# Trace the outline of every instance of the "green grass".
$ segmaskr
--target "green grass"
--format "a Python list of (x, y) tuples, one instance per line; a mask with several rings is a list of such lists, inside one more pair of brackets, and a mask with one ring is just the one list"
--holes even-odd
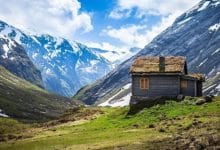
[[(129, 109), (128, 107), (120, 108), (110, 108), (106, 107), (100, 108), (93, 107), (89, 108), (82, 108), (73, 114), (69, 113), (63, 116), (62, 118), (66, 118), (65, 123), (60, 124), (58, 120), (46, 123), (38, 127), (28, 127), (29, 132), (31, 130), (31, 136), (28, 138), (14, 139), (0, 143), (0, 149), (14, 149), (18, 150), (20, 149), (24, 150), (39, 149), (43, 150), (52, 149), (110, 149), (118, 148), (125, 149), (156, 149), (155, 145), (159, 145), (161, 147), (165, 147), (170, 144), (172, 145), (174, 142), (168, 143), (177, 135), (189, 137), (194, 136), (197, 138), (202, 137), (207, 132), (211, 135), (215, 136), (219, 133), (219, 129), (217, 125), (219, 123), (220, 97), (217, 97), (214, 102), (208, 103), (201, 105), (194, 105), (195, 100), (187, 100), (180, 102), (169, 101), (164, 105), (158, 105), (144, 109), (138, 113), (133, 115), (127, 115)], [(26, 138), (30, 133), (26, 130), (21, 130)], [(154, 126), (151, 128), (148, 126)]]
[(23, 131), (29, 127), (29, 125), (25, 124), (24, 124), (13, 119), (5, 118), (0, 118), (0, 133), (1, 135), (6, 134), (14, 134), (23, 132)]

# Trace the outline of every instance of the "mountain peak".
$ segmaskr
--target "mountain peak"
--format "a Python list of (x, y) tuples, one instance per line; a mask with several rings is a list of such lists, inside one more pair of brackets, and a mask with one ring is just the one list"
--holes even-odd
[[(103, 77), (107, 73), (112, 69), (112, 63), (109, 61), (98, 52), (80, 43), (68, 40), (64, 38), (60, 37), (54, 37), (48, 34), (39, 34), (35, 35), (24, 32), (4, 22), (0, 22), (0, 36), (17, 42), (17, 44), (22, 47), (27, 54), (30, 59), (34, 64), (41, 72), (43, 83), (46, 89), (51, 92), (59, 94), (65, 96), (72, 96), (77, 90), (83, 86)], [(8, 51), (3, 54), (3, 56), (7, 57)], [(5, 47), (5, 51), (10, 48)]]

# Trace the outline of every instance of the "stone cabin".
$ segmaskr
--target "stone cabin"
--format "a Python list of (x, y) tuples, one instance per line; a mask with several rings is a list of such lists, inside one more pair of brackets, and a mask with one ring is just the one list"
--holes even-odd
[(130, 71), (132, 78), (132, 94), (130, 104), (134, 104), (142, 100), (150, 99), (160, 97), (166, 97), (175, 98), (179, 95), (197, 97), (202, 96), (202, 82), (204, 82), (204, 76), (201, 74), (188, 74), (187, 67), (187, 63), (185, 58), (179, 56), (175, 57), (171, 56), (169, 57), (140, 57), (135, 60), (131, 67)]

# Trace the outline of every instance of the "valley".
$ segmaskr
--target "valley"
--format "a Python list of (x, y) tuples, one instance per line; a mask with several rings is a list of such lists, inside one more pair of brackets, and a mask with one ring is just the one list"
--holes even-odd
[[(219, 125), (218, 127), (220, 112), (220, 97), (216, 97), (213, 102), (205, 103), (201, 105), (197, 105), (194, 103), (198, 100), (195, 98), (186, 97), (182, 102), (169, 101), (164, 105), (158, 105), (148, 108), (146, 108), (133, 115), (128, 115), (129, 107), (119, 107), (115, 108), (107, 107), (82, 107), (78, 109), (70, 110), (59, 119), (40, 124), (25, 124), (6, 118), (0, 118), (0, 126), (1, 140), (0, 149), (10, 149), (23, 150), (40, 149), (44, 150), (53, 149), (79, 149), (83, 150), (90, 149), (124, 149), (128, 150), (137, 149), (159, 149), (177, 149), (175, 148), (183, 149), (188, 147), (195, 148), (211, 148), (211, 149), (220, 144)], [(8, 129), (11, 124), (14, 124), (12, 130)]]
[[(92, 1), (70, 0), (58, 0), (54, 1), (46, 0), (32, 1), (21, 0), (19, 4), (12, 1), (3, 1), (0, 6), (0, 150), (135, 150), (163, 150), (190, 149), (194, 150), (213, 149), (220, 149), (220, 33), (220, 0), (167, 1), (162, 0), (157, 2), (145, 0), (134, 0), (129, 3), (124, 3), (120, 0), (112, 2), (101, 1), (98, 3), (108, 3), (99, 8), (94, 8)], [(34, 10), (33, 17), (28, 15)], [(150, 4), (152, 8), (147, 8)]]

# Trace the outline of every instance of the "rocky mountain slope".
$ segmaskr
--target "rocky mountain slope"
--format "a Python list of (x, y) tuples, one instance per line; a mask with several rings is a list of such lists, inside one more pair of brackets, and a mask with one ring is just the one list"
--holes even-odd
[(29, 58), (24, 48), (21, 46), (16, 42), (2, 35), (0, 35), (0, 65), (4, 66), (6, 68), (11, 72), (16, 75), (34, 84), (40, 86), (38, 87), (43, 87), (43, 83), (41, 78), (41, 74), (39, 70), (37, 70), (37, 69)]
[[(19, 44), (24, 47), (29, 57), (34, 64), (41, 72), (42, 77), (45, 89), (51, 92), (66, 96), (72, 96), (78, 89), (87, 84), (91, 83), (100, 78), (106, 75), (113, 67), (119, 63), (117, 58), (112, 62), (107, 59), (111, 57), (118, 58), (121, 53), (115, 51), (111, 51), (103, 50), (95, 48), (90, 48), (82, 44), (76, 42), (72, 42), (66, 39), (58, 37), (54, 37), (46, 34), (42, 35), (33, 35), (29, 33), (26, 33), (0, 20), (0, 34), (5, 36), (15, 41)], [(133, 51), (128, 54), (130, 55), (134, 52)], [(124, 57), (128, 55), (125, 54)]]
[(77, 107), (76, 103), (72, 102), (67, 98), (51, 94), (50, 94), (44, 90), (12, 74), (7, 70), (4, 67), (0, 66), (0, 116), (10, 117), (12, 118), (16, 118), (20, 120), (29, 121), (40, 121), (40, 122), (55, 118), (59, 116), (67, 110), (68, 109)]
[[(176, 19), (172, 26), (169, 27), (155, 38), (143, 49), (137, 54), (129, 59), (125, 61), (120, 65), (113, 71), (109, 73), (106, 77), (91, 85), (85, 87), (78, 91), (78, 92), (73, 99), (77, 99), (82, 101), (88, 104), (100, 103), (108, 100), (109, 102), (113, 101), (118, 102), (116, 101), (124, 100), (122, 98), (129, 94), (128, 90), (125, 91), (122, 87), (130, 83), (131, 79), (129, 73), (129, 69), (134, 59), (140, 56), (156, 56), (161, 55), (166, 56), (171, 55), (175, 55), (186, 56), (188, 63), (188, 68), (189, 72), (197, 72), (206, 74), (206, 79), (209, 80), (215, 79), (214, 83), (205, 83), (204, 90), (205, 94), (209, 93), (216, 94), (218, 93), (220, 84), (219, 71), (220, 73), (220, 38), (220, 0), (202, 0), (201, 2), (190, 10), (186, 12)], [(120, 95), (116, 99), (114, 95)]]

